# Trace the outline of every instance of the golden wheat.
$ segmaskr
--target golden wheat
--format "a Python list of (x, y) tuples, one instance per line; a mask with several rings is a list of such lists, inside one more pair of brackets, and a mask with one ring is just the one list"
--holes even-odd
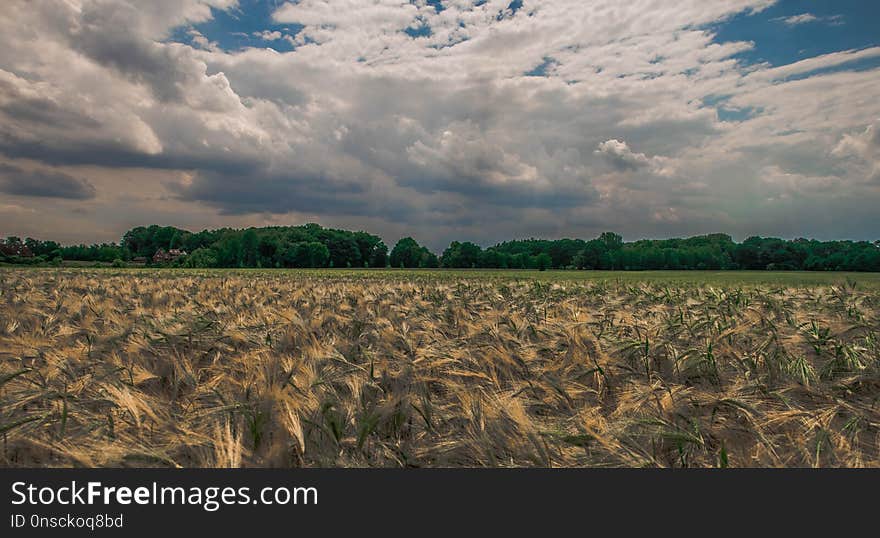
[(0, 425), (3, 466), (166, 466), (177, 467), (370, 466), (848, 466), (880, 466), (880, 293), (851, 286), (786, 287), (571, 281), (543, 282), (524, 279), (378, 278), (266, 272), (252, 274), (9, 270), (0, 272)]

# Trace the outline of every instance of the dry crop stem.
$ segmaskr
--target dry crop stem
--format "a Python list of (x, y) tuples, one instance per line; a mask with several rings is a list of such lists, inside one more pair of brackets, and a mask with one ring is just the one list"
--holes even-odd
[(386, 277), (371, 279), (288, 273), (223, 274), (12, 270), (0, 272), (0, 466), (166, 466), (179, 467), (368, 466), (654, 466), (658, 467), (769, 466), (880, 466), (880, 292), (851, 285), (782, 286), (661, 283)]

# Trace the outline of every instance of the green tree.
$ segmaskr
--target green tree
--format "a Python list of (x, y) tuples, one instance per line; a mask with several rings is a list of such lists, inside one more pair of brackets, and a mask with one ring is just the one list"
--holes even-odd
[(239, 244), (239, 252), (237, 256), (238, 265), (242, 267), (256, 267), (258, 255), (258, 246), (259, 240), (256, 232), (252, 229), (248, 229), (244, 233)]
[(383, 241), (379, 241), (372, 249), (368, 262), (370, 267), (385, 267), (388, 263), (388, 248)]
[(535, 257), (535, 266), (538, 270), (543, 271), (551, 267), (552, 265), (552, 258), (548, 253), (542, 252)]
[(482, 248), (472, 242), (463, 242), (453, 241), (447, 249), (443, 253), (440, 259), (442, 267), (455, 268), (471, 268), (476, 267), (480, 259), (482, 252)]
[(418, 267), (423, 268), (436, 268), (440, 266), (440, 261), (437, 256), (426, 248), (421, 246), (421, 253)]
[(305, 244), (305, 250), (307, 254), (308, 266), (309, 267), (317, 268), (326, 267), (331, 258), (331, 253), (327, 246), (319, 242), (310, 242)]
[(361, 252), (355, 239), (341, 234), (333, 234), (330, 238), (326, 245), (330, 253), (330, 259), (333, 263), (333, 267), (356, 267), (362, 265)]
[(605, 247), (605, 249), (609, 251), (613, 251), (621, 249), (623, 245), (623, 241), (621, 236), (615, 233), (611, 232), (605, 232), (600, 235), (599, 240)]
[(191, 268), (209, 268), (218, 266), (218, 260), (217, 253), (215, 250), (208, 248), (199, 248), (188, 255), (183, 261), (183, 266)]
[(423, 254), (426, 249), (418, 244), (412, 237), (404, 237), (397, 242), (391, 252), (390, 257), (390, 262), (392, 267), (414, 268), (419, 267)]

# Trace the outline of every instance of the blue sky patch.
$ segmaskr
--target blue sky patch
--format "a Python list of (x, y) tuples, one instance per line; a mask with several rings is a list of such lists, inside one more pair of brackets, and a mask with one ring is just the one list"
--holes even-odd
[(445, 8), (442, 3), (442, 0), (426, 0), (426, 4), (433, 7), (437, 13), (442, 12)]
[(292, 51), (295, 47), (284, 36), (294, 37), (303, 27), (297, 24), (288, 23), (278, 24), (272, 18), (272, 13), (285, 2), (278, 0), (239, 0), (238, 7), (225, 11), (212, 8), (212, 18), (208, 21), (188, 27), (176, 28), (169, 40), (196, 46), (195, 36), (189, 31), (193, 28), (210, 41), (218, 44), (221, 49), (228, 51), (240, 50), (246, 48), (271, 48), (280, 52)]
[[(867, 2), (856, 0), (820, 0), (808, 1), (783, 0), (759, 13), (744, 12), (709, 28), (716, 33), (715, 41), (719, 43), (742, 41), (752, 42), (754, 47), (735, 56), (743, 65), (768, 64), (775, 67), (790, 64), (813, 57), (845, 50), (858, 50), (880, 45), (880, 33), (877, 22), (880, 17), (880, 1)], [(703, 98), (704, 106), (715, 107), (720, 121), (740, 122), (751, 118), (761, 112), (752, 108), (738, 109), (724, 106), (728, 96), (707, 96)], [(792, 75), (783, 80), (796, 80), (833, 72), (866, 70), (880, 66), (880, 58), (875, 57), (847, 62), (829, 67)]]
[[(844, 50), (865, 48), (880, 45), (880, 31), (878, 25), (880, 18), (880, 2), (857, 0), (818, 0), (806, 1), (784, 0), (757, 14), (741, 13), (710, 29), (716, 32), (715, 42), (750, 41), (755, 45), (753, 49), (739, 54), (737, 58), (746, 64), (768, 63), (773, 66), (785, 65), (816, 56)], [(804, 14), (812, 15), (814, 19), (796, 24), (787, 23), (786, 19)]]
[(722, 106), (716, 107), (718, 118), (719, 120), (725, 122), (741, 122), (752, 118), (761, 113), (761, 108), (751, 107), (735, 108)]
[(550, 57), (544, 57), (542, 62), (534, 68), (529, 71), (524, 73), (525, 76), (533, 76), (542, 77), (548, 75), (548, 70), (556, 64), (556, 60)]
[(412, 26), (405, 29), (404, 32), (411, 37), (415, 38), (424, 37), (430, 37), (432, 33), (431, 27), (423, 23), (419, 25), (414, 27)]

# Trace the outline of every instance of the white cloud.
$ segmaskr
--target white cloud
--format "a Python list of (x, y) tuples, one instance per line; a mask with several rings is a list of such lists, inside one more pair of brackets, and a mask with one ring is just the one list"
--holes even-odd
[(748, 78), (752, 80), (781, 80), (793, 76), (802, 75), (821, 70), (839, 67), (853, 62), (871, 59), (880, 57), (880, 47), (870, 47), (859, 50), (846, 50), (817, 56), (789, 64), (757, 71), (750, 74)]
[(792, 26), (813, 22), (819, 20), (819, 18), (812, 14), (808, 13), (804, 13), (785, 17), (781, 17), (775, 20), (782, 22), (787, 25)]
[(834, 147), (832, 154), (839, 157), (848, 157), (853, 156), (862, 161), (865, 166), (863, 173), (867, 180), (880, 183), (880, 118), (867, 126), (863, 132), (855, 134), (844, 134), (839, 143)]
[(656, 176), (673, 177), (677, 172), (677, 166), (673, 159), (663, 156), (657, 155), (649, 157), (643, 153), (634, 152), (626, 142), (615, 139), (610, 139), (599, 144), (595, 153), (602, 156), (613, 169), (619, 172), (635, 171), (645, 169)]
[(279, 31), (273, 31), (265, 30), (261, 32), (254, 32), (253, 35), (259, 37), (265, 41), (273, 41), (281, 39), (286, 36)]
[(426, 142), (420, 139), (407, 148), (407, 154), (410, 160), (428, 174), (435, 177), (439, 175), (449, 181), (479, 182), (484, 181), (489, 184), (499, 186), (515, 182), (534, 183), (540, 180), (537, 169), (522, 162), (518, 156), (508, 152), (500, 145), (494, 142), (471, 121), (451, 123), (441, 132), (432, 137)]
[(188, 31), (188, 33), (190, 36), (191, 40), (196, 47), (206, 50), (217, 50), (220, 48), (218, 43), (211, 41), (200, 32), (193, 28)]
[(649, 166), (650, 160), (645, 154), (633, 152), (626, 143), (615, 139), (611, 139), (599, 144), (596, 153), (604, 156), (613, 167), (619, 170), (636, 169)]
[(839, 188), (842, 183), (841, 178), (834, 176), (811, 176), (787, 171), (776, 165), (771, 165), (762, 169), (760, 175), (761, 179), (770, 189), (768, 193), (785, 197), (796, 195), (808, 195), (816, 193), (825, 193), (834, 194), (834, 190)]
[(824, 17), (819, 17), (810, 13), (803, 13), (784, 17), (780, 17), (773, 19), (788, 26), (797, 26), (810, 23), (821, 22), (826, 22), (833, 25), (838, 25), (843, 23), (843, 18), (839, 15)]

